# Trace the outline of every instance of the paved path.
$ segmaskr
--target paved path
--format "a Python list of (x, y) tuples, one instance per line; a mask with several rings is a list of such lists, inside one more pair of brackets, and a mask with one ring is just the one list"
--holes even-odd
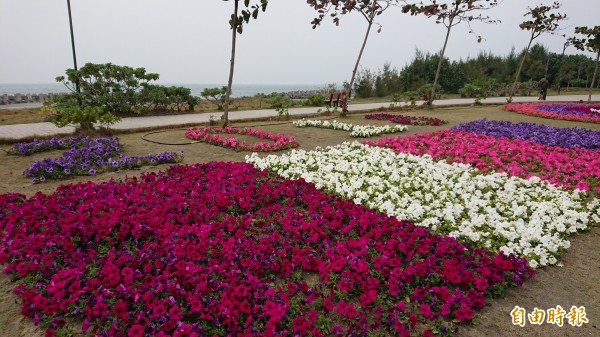
[[(124, 118), (110, 128), (119, 130), (176, 126), (195, 123), (207, 123), (211, 115), (219, 119), (222, 113), (217, 112), (191, 114)], [(74, 127), (59, 128), (48, 122), (37, 123), (6, 125), (0, 125), (0, 139), (19, 139), (28, 137), (67, 134), (74, 132)], [(230, 111), (229, 117), (231, 121), (249, 119), (274, 117), (279, 115), (275, 109), (267, 109), (263, 110)], [(389, 106), (391, 102), (380, 103), (354, 104), (349, 105), (349, 111), (369, 110)], [(460, 105), (471, 105), (475, 99), (468, 99), (456, 99), (438, 100), (433, 103), (437, 106)], [(587, 101), (587, 95), (562, 95), (560, 96), (548, 96), (548, 101)], [(319, 108), (313, 107), (293, 108), (289, 109), (289, 115), (316, 115)], [(481, 103), (506, 103), (506, 98), (501, 97), (483, 99)], [(536, 102), (538, 97), (515, 97), (513, 102)], [(592, 101), (600, 101), (600, 93), (592, 96)], [(419, 106), (423, 101), (417, 101)]]

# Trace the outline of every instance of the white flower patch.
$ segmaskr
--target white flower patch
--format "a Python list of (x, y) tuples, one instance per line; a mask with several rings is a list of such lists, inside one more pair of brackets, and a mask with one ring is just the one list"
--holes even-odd
[(600, 113), (600, 109), (596, 109), (592, 108), (590, 110), (593, 112)]
[(335, 120), (331, 122), (326, 120), (310, 120), (300, 119), (302, 120), (292, 122), (297, 127), (316, 127), (337, 130), (349, 131), (351, 137), (359, 137), (363, 138), (383, 134), (406, 131), (408, 128), (404, 125), (399, 125), (391, 126), (387, 125), (383, 126), (367, 125), (356, 125), (347, 123), (339, 122)]
[(490, 250), (516, 254), (527, 258), (531, 267), (554, 264), (559, 253), (570, 246), (568, 235), (588, 228), (591, 217), (594, 222), (598, 220), (599, 205), (597, 201), (586, 205), (587, 192), (566, 190), (543, 182), (537, 177), (528, 180), (501, 173), (484, 174), (468, 165), (435, 161), (429, 156), (417, 156), (409, 154), (397, 154), (388, 149), (363, 145), (357, 142), (347, 143), (313, 151), (296, 150), (280, 156), (271, 155), (261, 159), (256, 153), (246, 157), (246, 161), (261, 169), (268, 169), (287, 179), (297, 179), (301, 177), (322, 189), (400, 219), (408, 219), (435, 232), (450, 235), (463, 242)]

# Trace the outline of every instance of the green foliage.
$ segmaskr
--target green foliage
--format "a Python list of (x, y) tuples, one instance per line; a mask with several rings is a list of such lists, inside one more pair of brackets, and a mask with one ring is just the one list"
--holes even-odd
[(596, 26), (592, 28), (584, 27), (575, 27), (575, 33), (585, 36), (580, 38), (573, 37), (568, 40), (572, 45), (578, 49), (583, 51), (587, 50), (587, 51), (596, 53), (600, 53), (600, 26)]
[(528, 7), (528, 12), (523, 16), (530, 16), (531, 19), (523, 22), (518, 26), (523, 30), (531, 31), (529, 42), (523, 54), (518, 68), (516, 72), (514, 82), (510, 92), (508, 101), (512, 103), (512, 98), (514, 94), (514, 90), (518, 81), (519, 81), (523, 65), (529, 51), (532, 41), (538, 37), (543, 33), (553, 33), (559, 29), (559, 22), (566, 19), (566, 15), (558, 13), (556, 14), (552, 11), (559, 9), (561, 5), (557, 0), (552, 5), (548, 6), (540, 5), (533, 8)]
[(561, 5), (557, 0), (550, 5), (542, 5), (532, 8), (528, 8), (528, 12), (523, 16), (530, 16), (531, 19), (523, 22), (518, 26), (523, 30), (531, 31), (531, 40), (532, 40), (538, 37), (543, 33), (547, 32), (551, 33), (559, 29), (559, 22), (566, 19), (566, 14), (552, 13), (553, 10), (559, 9)]
[[(431, 97), (430, 97), (432, 90), (433, 84), (427, 83), (420, 87), (417, 91), (419, 98), (420, 98), (424, 100), (429, 101)], [(442, 86), (438, 84), (435, 91), (437, 96), (433, 98), (435, 99), (439, 99), (440, 98), (443, 91), (441, 87)]]
[(463, 88), (459, 89), (459, 93), (461, 97), (466, 98), (470, 98), (481, 97), (483, 93), (483, 89), (479, 87), (472, 84), (465, 84)]
[[(115, 114), (121, 114), (142, 111), (142, 103), (138, 98), (138, 92), (151, 82), (157, 80), (160, 75), (153, 73), (146, 73), (145, 68), (134, 68), (126, 66), (120, 66), (109, 63), (103, 64), (86, 63), (80, 70), (66, 69), (66, 76), (57, 76), (56, 81), (62, 83), (72, 91), (69, 95), (74, 96), (74, 99), (80, 101), (82, 106), (101, 107)], [(77, 84), (79, 85), (80, 93), (76, 90)]]
[(228, 87), (224, 86), (220, 88), (206, 88), (202, 91), (200, 95), (207, 100), (211, 102), (216, 105), (218, 110), (222, 110), (223, 108), (223, 104), (225, 100), (225, 96), (227, 91), (227, 88)]
[(381, 76), (376, 76), (375, 80), (375, 84), (374, 88), (375, 92), (375, 96), (379, 97), (383, 97), (387, 96), (388, 92), (387, 89), (384, 84)]
[(189, 88), (170, 86), (171, 87), (149, 84), (144, 87), (139, 94), (139, 98), (143, 104), (144, 111), (161, 111), (171, 109), (178, 111), (193, 111), (198, 102), (197, 98), (191, 95), (191, 91)]
[(364, 98), (373, 97), (374, 93), (375, 76), (373, 72), (368, 69), (361, 69), (357, 74), (356, 80), (353, 85), (353, 90), (354, 94), (358, 97)]
[[(496, 23), (498, 20), (493, 20), (488, 17), (481, 14), (475, 14), (476, 12), (490, 9), (498, 5), (498, 0), (480, 0), (458, 1), (450, 1), (430, 0), (430, 4), (423, 4), (423, 2), (410, 4), (406, 3), (402, 8), (402, 13), (409, 13), (414, 16), (421, 14), (429, 18), (434, 18), (437, 24), (441, 23), (449, 29), (463, 21), (469, 23), (473, 21), (480, 21), (486, 23)], [(477, 35), (477, 42), (481, 42), (482, 37)]]
[(419, 97), (419, 95), (417, 91), (407, 91), (403, 93), (402, 97), (405, 103), (410, 104), (410, 106), (414, 106), (416, 105), (416, 101)]
[(539, 82), (530, 80), (531, 81), (521, 82), (517, 83), (517, 89), (520, 94), (527, 96), (529, 96), (538, 91), (538, 83)]
[(308, 97), (307, 98), (304, 102), (304, 105), (308, 106), (312, 106), (319, 107), (324, 105), (325, 97), (325, 96), (318, 94), (314, 95), (312, 95)]
[(340, 16), (353, 12), (360, 12), (369, 22), (373, 22), (375, 17), (382, 14), (387, 9), (396, 1), (390, 0), (372, 0), (350, 1), (328, 0), (307, 0), (306, 2), (319, 13), (317, 17), (312, 20), (313, 30), (322, 22), (325, 17), (331, 17), (333, 22), (338, 26), (340, 21)]
[(94, 129), (94, 124), (99, 123), (107, 127), (119, 121), (119, 117), (107, 111), (101, 107), (86, 106), (82, 109), (76, 104), (72, 105), (61, 105), (46, 109), (54, 112), (51, 122), (59, 127), (64, 127), (73, 124), (78, 124), (80, 129), (85, 130), (90, 130)]
[(582, 88), (586, 88), (587, 86), (587, 81), (583, 79), (573, 79), (569, 81), (569, 85), (572, 87)]
[(267, 102), (271, 108), (286, 108), (286, 109), (293, 105), (291, 99), (284, 93), (280, 93), (272, 92), (267, 100)]
[(403, 98), (402, 94), (398, 93), (394, 93), (396, 94), (392, 94), (391, 97), (392, 105), (394, 105), (394, 106), (401, 102), (403, 99)]
[(60, 127), (72, 124), (78, 124), (81, 129), (93, 129), (95, 124), (111, 125), (118, 121), (120, 116), (135, 113), (139, 114), (145, 112), (172, 109), (179, 111), (186, 109), (192, 111), (198, 100), (190, 94), (190, 89), (181, 87), (166, 87), (149, 83), (158, 79), (160, 75), (153, 73), (147, 73), (144, 68), (137, 68), (115, 65), (110, 63), (102, 64), (88, 63), (78, 70), (66, 69), (66, 76), (59, 76), (55, 79), (63, 84), (72, 91), (66, 94), (56, 96), (45, 103), (45, 110), (53, 112), (53, 123)]
[[(246, 9), (242, 10), (238, 16), (232, 14), (229, 22), (231, 29), (235, 29), (239, 35), (243, 33), (243, 27), (244, 23), (249, 23), (251, 18), (256, 20), (260, 11), (265, 12), (268, 4), (268, 0), (260, 0), (260, 3), (255, 4), (251, 5), (249, 0), (244, 0), (243, 4)], [(236, 0), (236, 6), (238, 1)]]
[[(489, 52), (481, 52), (475, 57), (457, 61), (443, 60), (439, 83), (444, 91), (451, 94), (456, 93), (469, 97), (476, 97), (473, 88), (465, 85), (469, 84), (480, 88), (481, 97), (502, 96), (510, 95), (510, 86), (506, 83), (513, 83), (515, 76), (515, 70), (518, 66), (520, 56), (524, 54), (525, 50), (518, 53), (512, 50), (506, 55), (494, 55)], [(387, 91), (387, 94), (417, 90), (427, 83), (432, 83), (435, 75), (436, 65), (439, 59), (438, 55), (423, 52), (417, 49), (413, 60), (399, 71), (386, 63), (383, 68), (375, 71), (363, 68), (358, 74), (353, 93), (360, 97), (372, 97), (376, 95), (378, 89)], [(541, 77), (546, 77), (552, 86), (556, 86), (560, 78), (566, 87), (571, 79), (581, 79), (588, 80), (593, 77), (594, 61), (585, 55), (564, 55), (561, 60), (561, 55), (549, 51), (542, 45), (536, 44), (530, 48), (531, 52), (525, 62), (518, 82), (526, 83), (533, 79), (536, 84)], [(524, 93), (528, 85), (522, 85)], [(546, 65), (549, 66), (546, 74)], [(378, 84), (377, 78), (381, 79)]]

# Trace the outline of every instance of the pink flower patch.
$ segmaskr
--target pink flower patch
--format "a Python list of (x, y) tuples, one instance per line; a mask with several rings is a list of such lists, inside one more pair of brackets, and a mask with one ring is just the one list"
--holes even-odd
[[(298, 147), (298, 143), (293, 137), (284, 135), (283, 133), (274, 134), (270, 132), (266, 132), (258, 129), (246, 128), (241, 129), (227, 126), (222, 128), (203, 127), (194, 129), (195, 128), (186, 129), (186, 137), (196, 140), (240, 151), (269, 152)], [(221, 137), (222, 134), (233, 134), (248, 135), (256, 137), (260, 139), (268, 139), (272, 142), (265, 142), (249, 143), (245, 141), (240, 141), (232, 136)]]

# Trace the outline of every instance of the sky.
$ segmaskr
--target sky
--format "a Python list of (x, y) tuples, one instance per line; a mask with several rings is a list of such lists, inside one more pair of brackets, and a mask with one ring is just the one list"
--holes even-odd
[[(144, 67), (147, 71), (160, 74), (160, 83), (194, 83), (227, 85), (231, 47), (231, 32), (228, 21), (233, 9), (233, 1), (205, 0), (71, 0), (71, 6), (78, 66), (91, 62)], [(245, 26), (243, 34), (238, 35), (234, 80), (236, 84), (341, 84), (350, 78), (367, 26), (366, 20), (357, 12), (344, 16), (337, 27), (327, 18), (315, 30), (310, 23), (317, 13), (303, 0), (270, 0), (267, 10)], [(2, 35), (0, 57), (0, 83), (51, 83), (73, 65), (66, 0), (0, 0), (0, 31)], [(437, 53), (443, 47), (445, 27), (424, 16), (411, 16), (394, 7), (387, 10), (376, 20), (383, 27), (380, 33), (372, 32), (361, 61), (361, 67), (377, 71), (387, 61), (395, 68), (401, 69), (413, 59), (417, 48), (424, 52)], [(445, 56), (453, 60), (475, 57), (483, 51), (505, 56), (513, 47), (518, 51), (526, 47), (530, 34), (518, 27), (529, 7), (551, 3), (547, 0), (504, 0), (499, 6), (483, 13), (502, 22), (494, 25), (473, 22), (471, 27), (485, 39), (479, 44), (465, 23), (452, 28)], [(562, 0), (561, 12), (570, 18), (561, 24), (564, 29), (561, 34), (573, 35), (574, 26), (599, 26), (600, 0)], [(552, 52), (561, 53), (565, 37), (542, 34), (535, 42), (543, 44)], [(566, 54), (581, 53), (570, 46)]]

